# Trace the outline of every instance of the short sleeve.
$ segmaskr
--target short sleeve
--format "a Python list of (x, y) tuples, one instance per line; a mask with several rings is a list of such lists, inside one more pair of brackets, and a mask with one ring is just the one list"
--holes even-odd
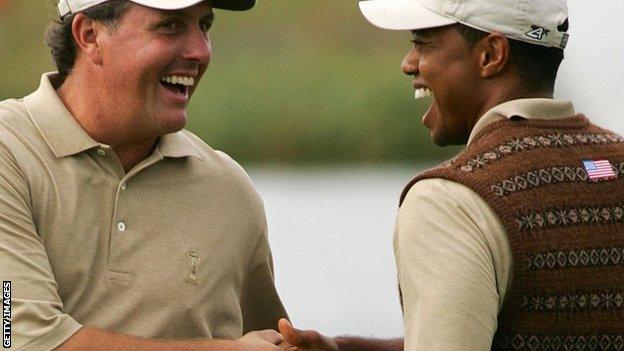
[(14, 158), (4, 147), (0, 146), (0, 280), (11, 283), (11, 336), (12, 350), (52, 350), (70, 337), (82, 326), (63, 311), (63, 306), (57, 291), (58, 287), (48, 260), (44, 244), (38, 234), (31, 214), (29, 188)]
[(287, 318), (287, 314), (276, 289), (274, 279), (273, 262), (267, 235), (265, 222), (247, 269), (246, 275), (242, 287), (241, 306), (243, 314), (244, 333), (256, 330), (271, 329), (277, 330), (277, 323), (280, 318)]
[(407, 351), (464, 350), (468, 351), (489, 350), (497, 325), (497, 317), (508, 282), (511, 266), (511, 256), (503, 225), (489, 206), (475, 193), (463, 185), (440, 179), (427, 179), (416, 183), (409, 191), (399, 211), (395, 231), (394, 246), (404, 306)]

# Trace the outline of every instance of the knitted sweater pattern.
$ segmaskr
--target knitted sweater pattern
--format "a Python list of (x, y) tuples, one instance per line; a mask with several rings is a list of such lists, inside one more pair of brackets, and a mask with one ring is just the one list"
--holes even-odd
[[(624, 350), (624, 137), (591, 124), (582, 114), (561, 120), (543, 120), (507, 119), (493, 123), (482, 130), (470, 146), (450, 161), (416, 176), (406, 187), (401, 196), (401, 203), (413, 184), (425, 178), (442, 178), (466, 185), (488, 203), (504, 224), (513, 258), (513, 272), (511, 285), (498, 317), (498, 327), (491, 350)], [(612, 177), (593, 180), (584, 165), (585, 160), (608, 160), (614, 173)]]

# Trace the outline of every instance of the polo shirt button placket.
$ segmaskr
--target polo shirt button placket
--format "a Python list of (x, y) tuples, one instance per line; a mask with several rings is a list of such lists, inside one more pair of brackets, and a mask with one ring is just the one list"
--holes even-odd
[(106, 152), (105, 150), (100, 148), (100, 149), (97, 150), (97, 154), (100, 156), (104, 157), (106, 156)]
[(126, 230), (126, 225), (124, 221), (120, 221), (117, 223), (117, 227), (118, 231), (122, 232)]
[(121, 185), (121, 189), (124, 190), (126, 190), (127, 186), (126, 182), (123, 182)]

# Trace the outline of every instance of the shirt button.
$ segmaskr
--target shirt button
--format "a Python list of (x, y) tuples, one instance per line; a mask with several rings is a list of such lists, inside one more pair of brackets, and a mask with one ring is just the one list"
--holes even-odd
[(98, 149), (97, 152), (98, 155), (102, 156), (106, 156), (106, 151), (102, 149)]
[(125, 182), (124, 181), (121, 185), (121, 189), (124, 190), (126, 190), (127, 186)]
[(124, 231), (126, 230), (126, 226), (124, 222), (122, 221), (121, 221), (117, 223), (117, 229), (120, 231)]

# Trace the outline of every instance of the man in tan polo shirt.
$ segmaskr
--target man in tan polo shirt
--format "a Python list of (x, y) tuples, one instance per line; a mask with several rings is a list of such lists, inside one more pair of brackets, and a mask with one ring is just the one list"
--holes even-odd
[(18, 350), (277, 350), (282, 337), (274, 330), (245, 334), (256, 330), (275, 329), (279, 318), (286, 315), (274, 286), (272, 266), (263, 204), (244, 170), (226, 154), (214, 150), (185, 129), (188, 100), (207, 67), (212, 53), (208, 33), (214, 17), (213, 8), (244, 11), (255, 5), (253, 0), (226, 1), (176, 0), (61, 0), (58, 4), (60, 19), (49, 27), (46, 39), (60, 72), (44, 74), (39, 89), (25, 98), (0, 102), (0, 279), (10, 286), (11, 300), (10, 334), (5, 333), (4, 345)]

